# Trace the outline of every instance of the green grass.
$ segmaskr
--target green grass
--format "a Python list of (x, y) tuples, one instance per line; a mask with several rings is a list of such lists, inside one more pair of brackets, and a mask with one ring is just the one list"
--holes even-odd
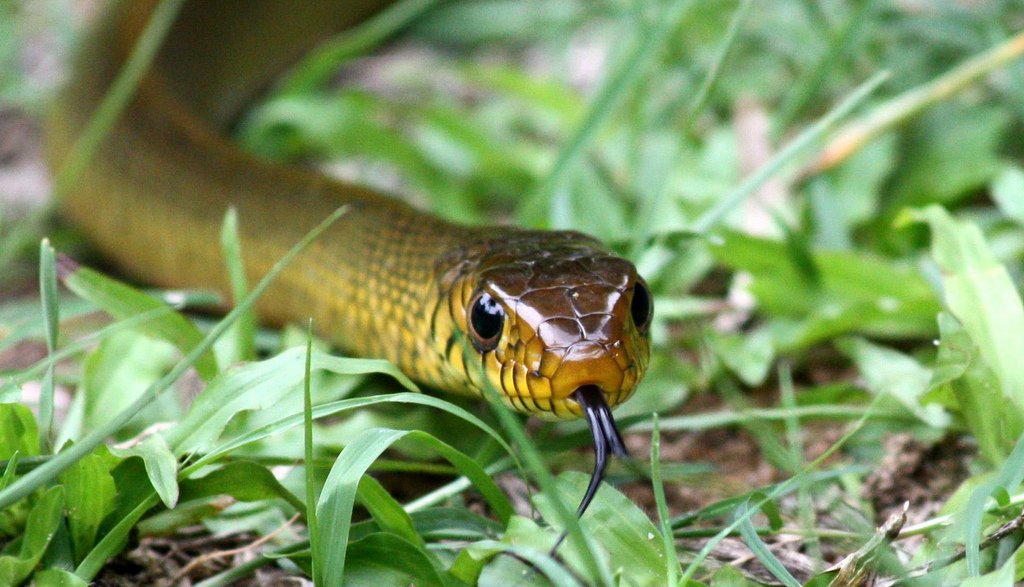
[[(0, 291), (25, 291), (25, 274), (37, 274), (40, 294), (0, 296), (0, 455), (0, 584), (84, 584), (109, 570), (109, 559), (157, 535), (174, 538), (191, 526), (237, 537), (256, 557), (193, 577), (208, 587), (244, 580), (260, 567), (324, 584), (511, 585), (757, 585), (771, 575), (776, 583), (822, 585), (867, 571), (933, 585), (1011, 585), (1024, 578), (1015, 523), (1024, 508), (1024, 203), (1023, 7), (1016, 2), (962, 3), (831, 2), (488, 0), (458, 3), (405, 0), (371, 24), (311, 54), (238, 128), (244, 148), (282, 161), (342, 162), (353, 181), (388, 188), (437, 213), (460, 220), (572, 228), (592, 233), (637, 263), (656, 295), (652, 369), (636, 396), (615, 413), (641, 449), (629, 463), (616, 463), (588, 513), (578, 523), (571, 514), (586, 484), (588, 436), (578, 422), (532, 425), (479, 402), (426, 395), (387, 362), (334, 356), (300, 324), (276, 331), (257, 328), (248, 308), (273, 276), (244, 275), (234, 215), (228, 215), (221, 238), (235, 309), (224, 318), (194, 316), (181, 306), (60, 258), (85, 250), (40, 212), (16, 222), (0, 208)], [(910, 503), (907, 522), (889, 534), (878, 532), (889, 512), (875, 511), (873, 473), (883, 468), (885, 437), (905, 433), (927, 447), (953, 436), (975, 447), (958, 477), (954, 455), (930, 452), (948, 487)], [(29, 11), (25, 2), (0, 2), (0, 105), (39, 116), (47, 98), (18, 67), (20, 51), (38, 30), (67, 31), (60, 9)], [(158, 23), (54, 190), (69, 190), (167, 22)], [(359, 61), (398, 32), (406, 57), (383, 65)], [(385, 91), (329, 83), (343, 64)], [(737, 538), (754, 561), (735, 568), (718, 557)], [(767, 120), (762, 134), (738, 134), (750, 112)], [(767, 190), (783, 194), (753, 220)], [(510, 477), (526, 480), (526, 494), (508, 491)], [(750, 456), (739, 465), (729, 459), (738, 445)], [(570, 535), (554, 557), (549, 551), (563, 530)], [(598, 54), (597, 74), (583, 67)], [(184, 389), (203, 389), (191, 402)]]

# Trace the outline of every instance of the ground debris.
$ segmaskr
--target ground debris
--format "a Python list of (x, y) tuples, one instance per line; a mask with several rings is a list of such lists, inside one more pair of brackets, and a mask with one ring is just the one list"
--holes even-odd
[(915, 524), (934, 516), (960, 483), (969, 476), (968, 464), (977, 450), (962, 435), (950, 435), (935, 443), (925, 443), (905, 433), (887, 435), (883, 443), (885, 457), (879, 465), (866, 479), (864, 484), (865, 498), (871, 502), (876, 513), (876, 522), (886, 520), (908, 503), (907, 519), (909, 524)]
[[(132, 549), (124, 551), (106, 564), (101, 572), (91, 584), (97, 587), (132, 587), (140, 585), (150, 585), (155, 587), (190, 586), (251, 558), (256, 553), (246, 548), (259, 538), (251, 533), (223, 535), (210, 535), (203, 527), (185, 528), (172, 537), (145, 537)], [(240, 586), (277, 585), (288, 579), (287, 573), (272, 566), (257, 573), (236, 584)], [(241, 549), (239, 553), (229, 557), (213, 557), (212, 553)], [(189, 565), (195, 561), (203, 558), (203, 565)]]

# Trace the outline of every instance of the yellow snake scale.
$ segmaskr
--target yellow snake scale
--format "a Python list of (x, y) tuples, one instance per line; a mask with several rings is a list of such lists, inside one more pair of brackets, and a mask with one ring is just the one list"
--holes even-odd
[[(199, 0), (186, 3), (129, 105), (78, 182), (60, 204), (61, 212), (90, 237), (102, 254), (139, 280), (165, 287), (210, 287), (228, 292), (218, 235), (227, 208), (237, 208), (246, 272), (257, 277), (314, 226), (344, 203), (351, 209), (287, 268), (257, 304), (258, 313), (268, 324), (313, 319), (317, 332), (350, 354), (390, 359), (413, 379), (436, 389), (480, 396), (490, 384), (513, 410), (545, 417), (564, 418), (585, 415), (588, 402), (612, 407), (630, 398), (649, 361), (650, 293), (631, 263), (612, 254), (593, 238), (575, 232), (531, 231), (507, 227), (469, 227), (453, 224), (387, 197), (304, 170), (261, 161), (232, 145), (224, 136), (241, 111), (285, 68), (319, 42), (379, 11), (381, 1), (284, 2), (277, 0)], [(116, 2), (81, 47), (66, 89), (58, 98), (48, 125), (50, 157), (59, 166), (114, 79), (156, 5), (150, 1)], [(601, 415), (615, 428), (606, 406)]]

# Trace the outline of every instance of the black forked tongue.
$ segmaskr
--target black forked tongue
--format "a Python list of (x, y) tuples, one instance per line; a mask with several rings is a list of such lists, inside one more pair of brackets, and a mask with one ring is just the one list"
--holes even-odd
[[(627, 457), (627, 452), (610, 410), (599, 387), (591, 385), (581, 387), (574, 392), (573, 397), (582, 409), (593, 436), (595, 453), (595, 465), (586, 491), (577, 509), (577, 517), (582, 516), (590, 505), (603, 479), (608, 460), (609, 451), (616, 456)], [(550, 551), (553, 556), (568, 534), (564, 531), (559, 537)]]
[(574, 398), (582, 409), (593, 436), (595, 455), (595, 464), (588, 487), (577, 509), (577, 516), (582, 516), (589, 506), (603, 478), (607, 464), (609, 451), (616, 456), (624, 457), (629, 456), (627, 452), (610, 410), (605, 400), (604, 395), (598, 387), (591, 385), (579, 388), (574, 394)]

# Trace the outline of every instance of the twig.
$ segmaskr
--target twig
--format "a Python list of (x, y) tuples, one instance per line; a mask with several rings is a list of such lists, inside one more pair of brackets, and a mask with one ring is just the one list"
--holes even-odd
[(924, 84), (911, 89), (889, 100), (865, 116), (847, 124), (836, 133), (836, 137), (824, 148), (819, 158), (809, 166), (803, 176), (809, 177), (826, 171), (846, 160), (877, 136), (904, 122), (912, 116), (968, 87), (982, 76), (1020, 57), (1024, 52), (1024, 32), (1020, 32), (1001, 44), (969, 59), (946, 73)]
[(866, 544), (831, 567), (827, 571), (839, 571), (831, 585), (838, 586), (850, 586), (866, 584), (866, 579), (873, 574), (873, 563), (878, 560), (884, 549), (889, 547), (894, 540), (899, 536), (900, 531), (906, 523), (906, 515), (909, 508), (909, 502), (904, 502), (903, 506), (896, 512), (880, 527)]
[[(937, 570), (954, 564), (965, 558), (966, 550), (961, 547), (957, 552), (947, 557), (933, 560), (912, 570), (904, 577), (897, 579), (885, 584), (885, 587), (899, 584), (907, 580), (921, 577)], [(1024, 528), (1024, 509), (1016, 518), (1006, 523), (988, 536), (980, 543), (979, 550), (983, 550), (996, 544), (1008, 536)]]
[(254, 550), (272, 539), (285, 529), (289, 527), (300, 517), (300, 513), (296, 513), (287, 521), (272, 532), (256, 540), (251, 543), (237, 548), (225, 550), (215, 551), (195, 558), (175, 574), (172, 581), (176, 583), (186, 576), (195, 568), (212, 560), (226, 558)]

